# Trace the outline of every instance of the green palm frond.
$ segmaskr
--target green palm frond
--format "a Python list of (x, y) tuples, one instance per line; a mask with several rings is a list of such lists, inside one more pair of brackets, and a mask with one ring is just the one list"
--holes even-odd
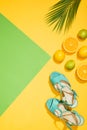
[(53, 30), (60, 31), (64, 28), (65, 31), (68, 30), (72, 23), (77, 13), (78, 8), (81, 1), (82, 0), (60, 0), (60, 1), (56, 3), (56, 4), (51, 7), (47, 15), (46, 14), (46, 19), (49, 25), (55, 24), (54, 25), (54, 26)]

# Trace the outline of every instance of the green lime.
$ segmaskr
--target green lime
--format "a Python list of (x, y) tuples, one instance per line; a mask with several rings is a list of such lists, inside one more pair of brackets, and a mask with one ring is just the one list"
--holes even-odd
[(82, 29), (78, 32), (77, 36), (81, 39), (83, 40), (87, 38), (87, 30), (86, 29)]
[(73, 60), (68, 60), (65, 65), (65, 68), (68, 70), (72, 70), (75, 66), (75, 61)]

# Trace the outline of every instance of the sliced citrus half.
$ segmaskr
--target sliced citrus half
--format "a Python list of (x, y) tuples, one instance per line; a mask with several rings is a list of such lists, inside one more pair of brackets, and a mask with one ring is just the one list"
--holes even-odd
[(82, 64), (84, 65), (80, 65), (77, 69), (77, 75), (79, 78), (80, 79), (86, 81), (87, 81), (87, 64)]
[(71, 54), (76, 52), (78, 45), (78, 41), (74, 38), (71, 37), (67, 39), (63, 42), (63, 45), (62, 43), (63, 48), (66, 52)]

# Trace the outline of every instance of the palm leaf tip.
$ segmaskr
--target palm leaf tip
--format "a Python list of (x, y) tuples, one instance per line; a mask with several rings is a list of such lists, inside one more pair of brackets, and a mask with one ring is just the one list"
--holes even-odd
[(54, 25), (54, 30), (60, 31), (64, 28), (65, 31), (69, 29), (77, 13), (78, 8), (81, 1), (82, 0), (60, 0), (60, 1), (53, 5), (50, 9), (47, 15), (46, 14), (46, 19), (49, 25), (55, 24)]

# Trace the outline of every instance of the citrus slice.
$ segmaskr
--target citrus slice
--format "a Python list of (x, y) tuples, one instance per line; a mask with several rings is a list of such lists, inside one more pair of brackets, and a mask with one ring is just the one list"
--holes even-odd
[(84, 65), (80, 65), (77, 69), (77, 75), (79, 78), (80, 79), (86, 81), (87, 81), (87, 64), (82, 64)]
[(63, 42), (62, 46), (63, 44), (63, 48), (66, 52), (71, 54), (76, 52), (78, 46), (78, 42), (75, 38), (71, 38), (71, 37), (67, 39), (66, 38), (65, 42)]

